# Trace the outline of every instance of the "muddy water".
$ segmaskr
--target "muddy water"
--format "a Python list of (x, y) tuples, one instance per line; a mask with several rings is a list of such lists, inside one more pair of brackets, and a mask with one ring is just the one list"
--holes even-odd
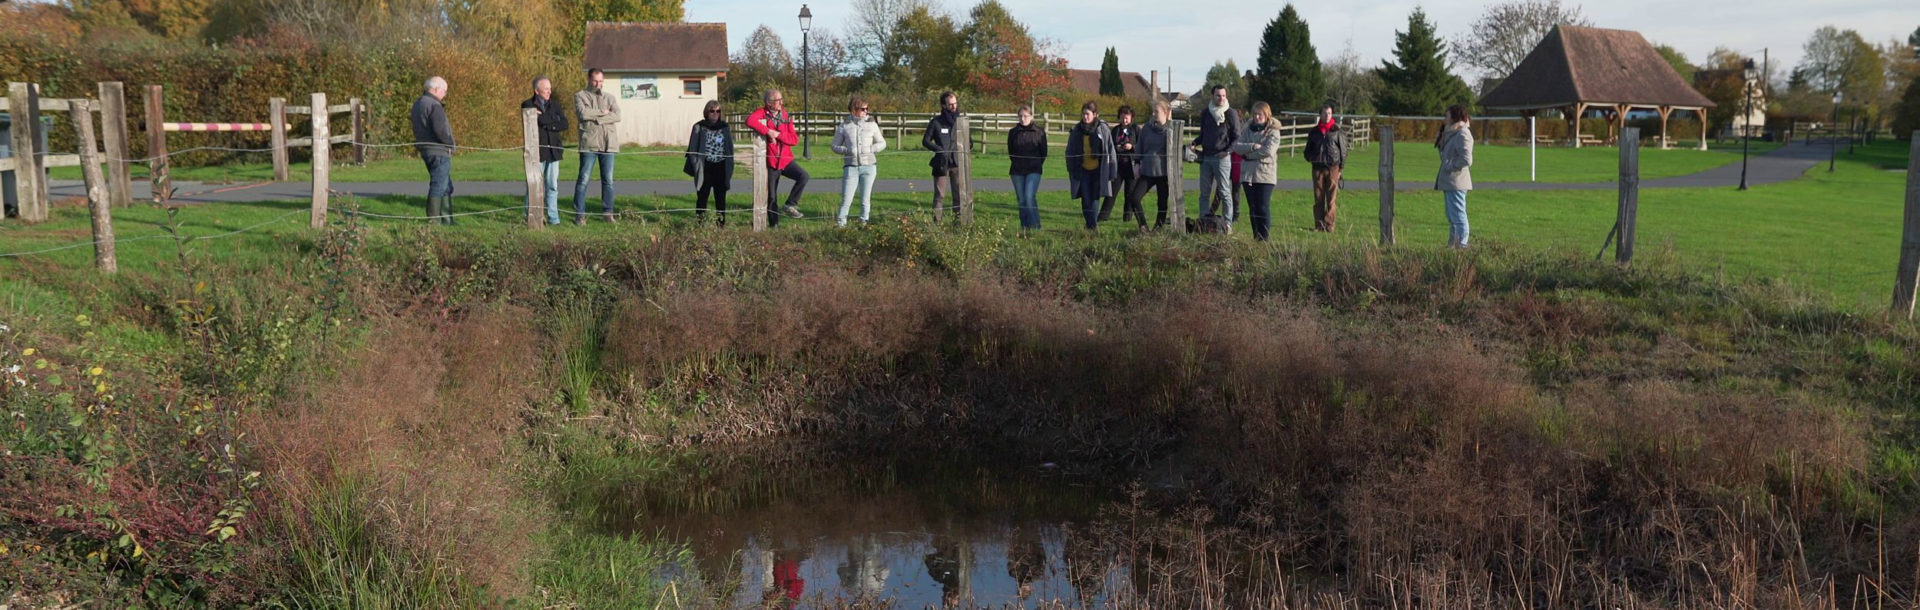
[(1112, 498), (1101, 486), (1078, 483), (1040, 467), (1012, 474), (996, 474), (982, 468), (915, 470), (909, 465), (889, 464), (881, 476), (852, 471), (842, 478), (817, 471), (795, 476), (799, 488), (782, 489), (757, 477), (745, 501), (736, 497), (721, 510), (661, 509), (632, 523), (633, 529), (687, 544), (691, 558), (669, 567), (664, 576), (678, 589), (718, 607), (832, 607), (862, 600), (897, 608), (950, 607), (1027, 608), (1049, 603), (1083, 606), (1104, 606), (1131, 590), (1125, 562), (1102, 551), (1091, 517)]

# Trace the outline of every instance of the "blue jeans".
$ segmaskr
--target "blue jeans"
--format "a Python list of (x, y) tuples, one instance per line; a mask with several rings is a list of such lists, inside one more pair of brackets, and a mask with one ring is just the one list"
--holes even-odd
[(1086, 230), (1097, 230), (1098, 216), (1100, 207), (1102, 188), (1106, 185), (1106, 181), (1101, 179), (1100, 173), (1097, 169), (1083, 172), (1079, 180), (1083, 216)]
[(1037, 229), (1041, 228), (1040, 214), (1037, 202), (1037, 195), (1042, 179), (1042, 173), (1010, 175), (1016, 195), (1020, 222), (1023, 229)]
[(1200, 210), (1202, 217), (1212, 215), (1226, 216), (1230, 220), (1233, 185), (1231, 179), (1231, 160), (1227, 157), (1209, 157), (1201, 157), (1200, 190), (1201, 205)]
[(557, 201), (559, 188), (557, 183), (559, 167), (558, 160), (550, 162), (541, 162), (544, 188), (544, 202), (548, 224), (559, 224)]
[(580, 166), (574, 192), (573, 205), (576, 215), (584, 215), (586, 190), (590, 175), (597, 160), (600, 167), (599, 176), (601, 183), (601, 193), (604, 213), (611, 214), (614, 210), (614, 195), (613, 176), (615, 155), (610, 152), (591, 152), (583, 151), (579, 153)]
[(1466, 207), (1467, 203), (1467, 191), (1461, 190), (1443, 191), (1446, 216), (1450, 224), (1450, 236), (1448, 245), (1452, 247), (1463, 247), (1467, 245), (1469, 238), (1469, 226)]
[(452, 185), (450, 177), (450, 157), (446, 156), (432, 155), (421, 157), (429, 173), (429, 184), (427, 197), (432, 198), (442, 198), (449, 197), (452, 193)]
[(877, 175), (877, 165), (862, 165), (860, 166), (844, 166), (843, 189), (843, 201), (837, 215), (837, 225), (846, 226), (851, 205), (858, 190), (861, 200), (861, 208), (860, 221), (865, 225), (870, 219), (872, 185)]

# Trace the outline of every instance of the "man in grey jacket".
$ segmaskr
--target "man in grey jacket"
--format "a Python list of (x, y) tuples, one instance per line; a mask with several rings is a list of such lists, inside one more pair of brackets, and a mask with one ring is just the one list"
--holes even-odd
[(603, 91), (605, 76), (601, 68), (588, 69), (588, 87), (576, 93), (574, 99), (579, 128), (579, 153), (580, 163), (573, 198), (576, 225), (585, 223), (585, 199), (588, 180), (596, 161), (599, 165), (604, 219), (609, 222), (615, 222), (613, 173), (615, 154), (620, 149), (614, 126), (621, 120), (619, 101), (612, 95)]
[(410, 120), (415, 146), (429, 173), (429, 182), (426, 207), (427, 215), (433, 224), (453, 225), (450, 198), (453, 189), (450, 177), (450, 160), (455, 142), (442, 102), (447, 92), (448, 84), (441, 76), (432, 76), (425, 82), (425, 91), (415, 102), (410, 111)]

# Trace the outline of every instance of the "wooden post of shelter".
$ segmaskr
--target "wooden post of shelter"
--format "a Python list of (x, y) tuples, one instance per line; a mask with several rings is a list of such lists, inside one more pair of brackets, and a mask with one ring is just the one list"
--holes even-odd
[(957, 207), (957, 218), (960, 225), (970, 225), (973, 220), (973, 198), (970, 184), (973, 155), (970, 128), (970, 118), (964, 114), (957, 118), (955, 140), (962, 148), (958, 152), (957, 166), (953, 171), (957, 172), (954, 198), (954, 202)]
[(30, 83), (8, 83), (8, 109), (10, 113), (12, 148), (19, 218), (27, 223), (42, 222), (48, 218), (47, 201), (43, 186), (45, 176), (42, 163), (44, 151), (39, 150), (39, 120), (37, 92)]
[(91, 116), (92, 102), (82, 99), (70, 101), (70, 109), (75, 127), (86, 196), (91, 218), (91, 226), (94, 243), (96, 267), (103, 273), (111, 274), (117, 272), (117, 264), (106, 181), (102, 175), (99, 156), (96, 150), (93, 124)]
[(1920, 130), (1916, 130), (1911, 141), (1906, 186), (1903, 234), (1892, 308), (1894, 314), (1911, 319), (1915, 306), (1916, 286), (1920, 286)]
[(1639, 128), (1626, 127), (1622, 129), (1619, 141), (1619, 165), (1616, 260), (1620, 264), (1629, 264), (1632, 260), (1636, 230), (1639, 175), (1638, 161), (1639, 143)]
[(311, 194), (310, 227), (316, 229), (322, 228), (326, 221), (328, 203), (330, 164), (331, 160), (329, 115), (326, 109), (326, 93), (316, 92), (311, 95), (312, 144), (312, 187)]
[(126, 118), (125, 92), (123, 82), (103, 82), (98, 84), (100, 103), (99, 111), (108, 181), (107, 190), (110, 206), (125, 207), (132, 205), (130, 169), (130, 144)]
[(169, 161), (164, 128), (163, 89), (162, 85), (148, 85), (145, 102), (151, 196), (156, 203), (164, 204), (168, 202), (171, 193)]
[(361, 98), (350, 98), (349, 104), (350, 110), (351, 157), (353, 165), (365, 165), (365, 129), (367, 121), (365, 103)]
[(767, 166), (767, 144), (764, 137), (753, 137), (754, 144), (752, 156), (748, 162), (752, 169), (753, 191), (753, 201), (751, 211), (753, 232), (762, 232), (768, 229), (768, 213), (770, 206), (768, 199), (770, 192), (768, 181), (769, 168)]
[(1380, 203), (1379, 218), (1381, 246), (1390, 246), (1395, 244), (1395, 230), (1394, 223), (1395, 207), (1394, 128), (1391, 124), (1378, 127), (1379, 139), (1380, 143), (1378, 173)]
[(1661, 124), (1660, 141), (1660, 149), (1665, 150), (1670, 149), (1669, 124), (1669, 120), (1673, 110), (1672, 106), (1658, 106), (1657, 111), (1659, 115)]
[(270, 126), (270, 143), (274, 177), (275, 181), (290, 181), (290, 156), (287, 133), (286, 114), (286, 98), (274, 97), (269, 99), (268, 121)]
[(1700, 121), (1701, 128), (1700, 131), (1700, 140), (1698, 150), (1703, 151), (1708, 150), (1708, 134), (1710, 133), (1708, 127), (1708, 115), (1705, 108), (1694, 109)]
[(539, 110), (532, 108), (526, 108), (521, 110), (523, 143), (522, 150), (526, 189), (526, 223), (530, 229), (539, 229), (544, 227), (543, 217), (544, 199), (544, 174), (541, 169), (538, 124)]
[(1183, 140), (1184, 121), (1173, 119), (1168, 127), (1172, 137), (1167, 138), (1165, 156), (1166, 168), (1164, 172), (1168, 183), (1168, 202), (1169, 208), (1168, 225), (1174, 233), (1184, 233), (1186, 229), (1185, 222)]

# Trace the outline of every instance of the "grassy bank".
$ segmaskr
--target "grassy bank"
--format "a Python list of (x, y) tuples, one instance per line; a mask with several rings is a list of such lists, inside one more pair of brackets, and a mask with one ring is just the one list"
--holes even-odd
[[(1911, 604), (1920, 495), (1912, 407), (1920, 401), (1920, 333), (1809, 284), (1715, 272), (1692, 249), (1746, 247), (1741, 235), (1783, 224), (1738, 210), (1795, 205), (1839, 189), (1865, 203), (1897, 190), (1875, 170), (1852, 166), (1837, 175), (1744, 193), (1643, 193), (1642, 260), (1630, 269), (1592, 261), (1588, 243), (1604, 235), (1611, 197), (1518, 200), (1475, 194), (1477, 248), (1463, 253), (1433, 248), (1445, 227), (1419, 194), (1402, 198), (1402, 248), (1376, 249), (1360, 202), (1333, 237), (1282, 229), (1274, 241), (1078, 232), (1065, 202), (1049, 200), (1046, 232), (1018, 239), (1009, 201), (984, 198), (981, 223), (963, 231), (893, 214), (861, 231), (798, 220), (766, 235), (697, 226), (671, 214), (530, 233), (505, 213), (467, 217), (452, 231), (367, 217), (311, 232), (297, 203), (124, 210), (118, 277), (91, 274), (87, 247), (0, 260), (0, 402), (12, 416), (0, 438), (0, 587), (38, 600), (97, 599), (123, 604), (456, 607), (516, 604), (651, 607), (662, 594), (645, 575), (680, 551), (665, 542), (617, 535), (606, 525), (632, 516), (618, 502), (659, 486), (697, 487), (688, 451), (743, 456), (794, 443), (843, 460), (928, 449), (1054, 463), (1112, 481), (1151, 479), (1158, 463), (1183, 473), (1178, 491), (1128, 509), (1178, 517), (1163, 537), (1120, 541), (1209, 561), (1226, 560), (1175, 542), (1228, 534), (1255, 546), (1217, 548), (1324, 575), (1308, 587), (1329, 597), (1233, 599), (1207, 582), (1176, 584), (1157, 606), (1403, 605), (1408, 590), (1439, 606), (1835, 607), (1854, 601)], [(1, 228), (10, 249), (84, 242), (84, 214), (62, 207), (48, 225)], [(1657, 228), (1678, 225), (1705, 239), (1649, 248)], [(374, 212), (412, 212), (417, 201), (339, 202)], [(628, 208), (683, 208), (677, 199), (633, 199)], [(1755, 269), (1785, 269), (1753, 250)]]

